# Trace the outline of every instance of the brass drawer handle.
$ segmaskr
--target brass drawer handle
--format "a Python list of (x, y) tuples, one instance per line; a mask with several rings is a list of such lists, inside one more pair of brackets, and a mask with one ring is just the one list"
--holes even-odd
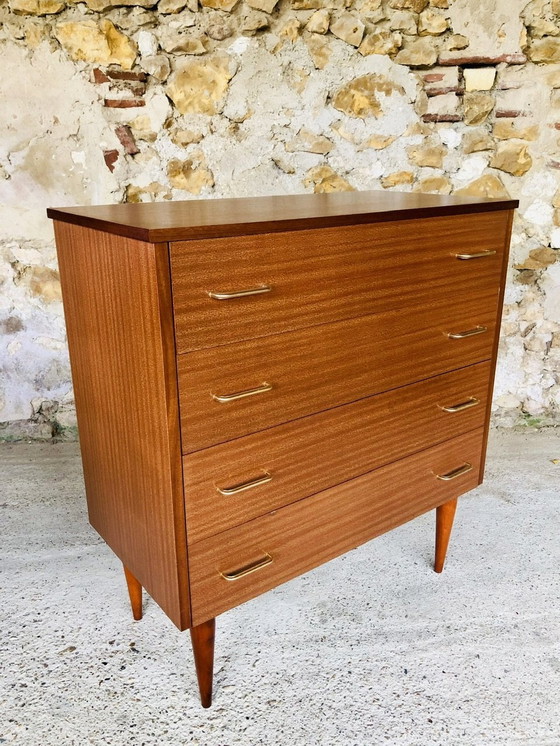
[(212, 394), (212, 398), (216, 401), (224, 403), (236, 400), (267, 392), (271, 390), (274, 386), (264, 381), (261, 385), (255, 388), (234, 393), (221, 395), (217, 394)]
[(488, 327), (480, 325), (468, 330), (454, 333), (448, 333), (448, 338), (453, 339), (460, 339), (469, 337), (484, 333), (488, 331)]
[(262, 476), (240, 483), (227, 488), (221, 488), (215, 485), (216, 488), (219, 493), (225, 496), (233, 495), (269, 482), (272, 480), (272, 475), (265, 471)]
[(233, 581), (239, 579), (248, 575), (272, 563), (273, 559), (269, 553), (265, 552), (265, 556), (260, 560), (254, 563), (252, 563), (232, 572), (225, 572), (219, 571), (220, 575), (225, 579), (229, 581)]
[(209, 291), (208, 294), (212, 299), (221, 300), (229, 300), (244, 297), (263, 294), (266, 293), (271, 292), (272, 288), (271, 286), (264, 285), (254, 288), (228, 292), (219, 292)]
[(455, 257), (460, 260), (465, 260), (483, 258), (492, 256), (498, 253), (494, 250), (489, 250), (480, 252), (472, 253), (465, 253), (455, 254)]
[(440, 406), (441, 409), (446, 412), (453, 413), (462, 411), (478, 405), (481, 401), (475, 397), (471, 397), (465, 401), (455, 405), (447, 406)]
[(454, 479), (472, 470), (474, 465), (466, 461), (463, 465), (451, 471), (441, 475), (437, 474), (437, 479), (444, 481), (449, 481)]

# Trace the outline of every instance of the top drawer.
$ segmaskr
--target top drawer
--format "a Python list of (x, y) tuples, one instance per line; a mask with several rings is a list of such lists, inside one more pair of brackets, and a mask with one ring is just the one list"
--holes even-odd
[(172, 282), (178, 353), (251, 339), (309, 326), (431, 302), (437, 289), (443, 287), (457, 299), (468, 298), (474, 287), (484, 290), (497, 289), (507, 231), (509, 213), (505, 211), (313, 230), (171, 243)]

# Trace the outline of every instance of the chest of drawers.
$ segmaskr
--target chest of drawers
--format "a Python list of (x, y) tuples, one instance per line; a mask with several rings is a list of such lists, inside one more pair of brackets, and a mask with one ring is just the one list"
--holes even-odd
[(141, 619), (143, 587), (180, 629), (190, 629), (203, 706), (211, 705), (215, 616), (428, 511), (436, 508), (436, 571), (442, 571), (458, 496), (481, 484), (512, 217), (516, 202), (391, 193), (352, 193), (50, 209), (55, 227), (90, 522), (123, 562), (134, 616)]

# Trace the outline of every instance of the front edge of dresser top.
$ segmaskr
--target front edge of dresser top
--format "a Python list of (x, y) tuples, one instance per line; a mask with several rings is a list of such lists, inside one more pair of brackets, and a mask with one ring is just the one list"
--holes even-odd
[(501, 198), (481, 200), (477, 198), (415, 193), (376, 191), (365, 191), (238, 198), (88, 206), (90, 207), (50, 208), (46, 212), (52, 219), (153, 243), (256, 234), (266, 234), (287, 230), (291, 231), (435, 217), (441, 215), (470, 215), (483, 212), (512, 210), (518, 205), (515, 200)]
[[(209, 200), (197, 211), (197, 202), (182, 203), (183, 215), (192, 208), (196, 215), (186, 229), (167, 224), (170, 205), (162, 205), (163, 215), (158, 231), (136, 226), (131, 234), (151, 236), (153, 240), (130, 238), (131, 209), (146, 205), (117, 205), (110, 208), (113, 224), (92, 215), (96, 208), (48, 211), (54, 220), (90, 522), (119, 557), (133, 578), (153, 597), (180, 630), (197, 625), (192, 631), (198, 675), (208, 682), (208, 658), (213, 636), (213, 616), (352, 547), (352, 536), (339, 542), (337, 550), (284, 571), (279, 565), (277, 581), (257, 581), (256, 590), (242, 590), (213, 604), (208, 595), (217, 581), (206, 579), (206, 562), (221, 554), (220, 535), (191, 547), (196, 565), (189, 572), (185, 491), (182, 455), (189, 450), (181, 443), (180, 404), (169, 245), (166, 240), (204, 239), (219, 236), (275, 232), (334, 226), (394, 221), (401, 222), (406, 237), (408, 218), (425, 218), (428, 231), (431, 216), (457, 214), (476, 220), (476, 213), (503, 211), (508, 213), (495, 317), (488, 387), (484, 423), (473, 442), (481, 444), (475, 470), (462, 488), (459, 483), (451, 495), (452, 499), (482, 482), (507, 262), (512, 216), (517, 203), (511, 200), (421, 200), (427, 195), (415, 195), (412, 201), (393, 193), (398, 210), (391, 210), (383, 192), (386, 213), (364, 214), (363, 200), (379, 193), (354, 194), (360, 209), (352, 214), (348, 195), (328, 195), (332, 200), (319, 199), (321, 217), (296, 215), (291, 201), (292, 218), (280, 219), (271, 201), (267, 221), (262, 221), (263, 209), (254, 225), (239, 222), (240, 211), (245, 220), (259, 200), (227, 200), (236, 203), (237, 223), (229, 223), (233, 211), (229, 204), (225, 221), (218, 219), (222, 201)], [(357, 544), (439, 505), (444, 492), (430, 500), (423, 496), (408, 512), (399, 508), (379, 524), (371, 517), (371, 530), (356, 534)], [(278, 525), (289, 526), (306, 501), (310, 508), (315, 503), (308, 498), (280, 509)], [(349, 481), (331, 491), (339, 502), (354, 488)], [(269, 535), (267, 515), (253, 521), (257, 530)], [(199, 218), (211, 208), (216, 219), (215, 227)], [(355, 480), (356, 490), (367, 489), (369, 475)], [(317, 505), (328, 504), (328, 490), (316, 497)], [(251, 536), (249, 522), (235, 536)], [(310, 199), (327, 195), (306, 195), (304, 208), (309, 213)], [(326, 534), (331, 530), (327, 510), (323, 517)], [(369, 472), (374, 484), (386, 472)], [(191, 591), (197, 595), (198, 611), (191, 607)], [(338, 223), (335, 206), (340, 196), (341, 215)], [(188, 412), (181, 411), (181, 418), (188, 423)], [(429, 448), (419, 460), (431, 457)], [(167, 239), (154, 242), (156, 234)], [(202, 701), (210, 702), (208, 690)], [(150, 204), (152, 214), (160, 208)], [(119, 213), (127, 217), (119, 224)]]

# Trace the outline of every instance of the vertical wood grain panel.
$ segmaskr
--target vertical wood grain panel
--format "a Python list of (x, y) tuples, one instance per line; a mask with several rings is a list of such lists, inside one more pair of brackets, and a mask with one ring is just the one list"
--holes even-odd
[(178, 418), (178, 402), (174, 343), (169, 284), (168, 249), (166, 244), (149, 244), (63, 223), (55, 223), (56, 237), (90, 522), (131, 572), (180, 629), (190, 626), (186, 548), (186, 541)]
[(491, 361), (492, 365), (490, 372), (484, 435), (479, 478), (481, 483), (483, 480), (486, 460), (487, 446), (491, 417), (493, 392), (497, 363), (500, 335), (501, 321), (503, 310), (503, 306), (509, 259), (509, 253), (511, 240), (511, 236), (514, 214), (513, 210), (508, 212), (508, 221), (505, 229), (504, 244), (498, 301)]

